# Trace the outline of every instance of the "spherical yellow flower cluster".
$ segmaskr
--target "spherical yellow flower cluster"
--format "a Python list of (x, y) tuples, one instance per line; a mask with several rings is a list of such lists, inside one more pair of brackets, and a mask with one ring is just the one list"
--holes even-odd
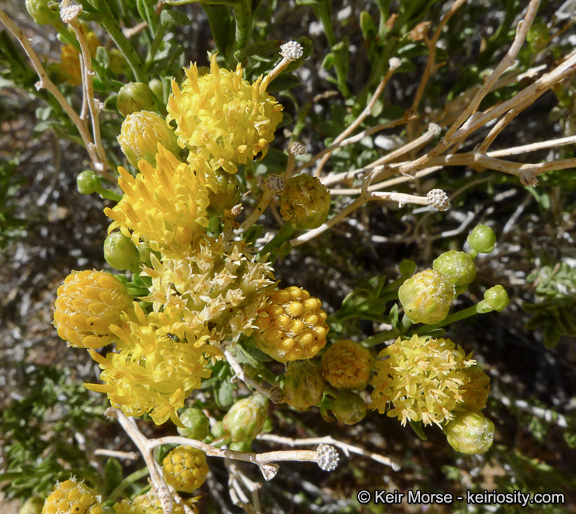
[(189, 164), (183, 163), (170, 152), (159, 145), (155, 168), (143, 159), (139, 163), (140, 172), (135, 178), (122, 168), (118, 168), (121, 175), (118, 183), (124, 192), (123, 197), (115, 207), (105, 209), (105, 214), (115, 221), (109, 226), (109, 233), (118, 227), (126, 237), (131, 237), (136, 245), (143, 241), (149, 244), (153, 250), (170, 249), (188, 247), (192, 242), (194, 235), (205, 231), (208, 222), (206, 211), (209, 204), (208, 195), (217, 188), (213, 172), (204, 162), (198, 159)]
[(98, 271), (72, 272), (58, 289), (54, 315), (54, 325), (60, 337), (68, 342), (72, 347), (97, 349), (109, 344), (114, 340), (114, 336), (110, 329), (111, 325), (120, 324), (120, 317), (123, 312), (131, 310), (132, 306), (132, 299), (128, 293), (125, 285), (109, 273)]
[(255, 337), (257, 347), (276, 360), (285, 363), (290, 361), (313, 358), (326, 344), (326, 336), (329, 329), (325, 322), (328, 315), (321, 309), (321, 301), (311, 296), (307, 290), (292, 286), (272, 293), (258, 315), (256, 323), (259, 329)]
[(255, 327), (254, 321), (265, 300), (263, 292), (274, 284), (273, 270), (268, 263), (258, 262), (244, 253), (245, 244), (241, 242), (231, 243), (228, 248), (222, 238), (218, 239), (207, 236), (197, 236), (190, 248), (177, 252), (164, 252), (160, 260), (152, 256), (153, 268), (145, 268), (142, 275), (151, 277), (150, 294), (142, 299), (153, 304), (154, 312), (173, 323), (181, 322), (188, 328), (219, 342), (227, 338), (236, 342), (242, 333), (249, 335)]
[(261, 77), (253, 85), (242, 78), (243, 70), (240, 63), (235, 72), (219, 68), (215, 55), (210, 55), (210, 73), (201, 75), (197, 66), (193, 64), (186, 71), (187, 79), (180, 88), (174, 80), (172, 84), (173, 92), (168, 101), (168, 122), (175, 121), (178, 141), (182, 148), (189, 148), (192, 156), (199, 156), (208, 161), (214, 169), (222, 168), (229, 173), (237, 173), (237, 164), (245, 164), (261, 152), (265, 156), (269, 144), (274, 138), (274, 131), (282, 119), (282, 106), (263, 90)]
[(190, 493), (199, 488), (204, 482), (209, 471), (206, 461), (206, 456), (204, 452), (200, 450), (184, 446), (178, 446), (171, 451), (163, 460), (163, 471), (167, 484), (173, 486), (175, 490)]
[(379, 357), (387, 359), (376, 362), (377, 376), (373, 379), (372, 408), (391, 417), (398, 417), (404, 426), (407, 421), (421, 421), (426, 425), (434, 423), (440, 426), (442, 422), (453, 418), (452, 412), (463, 399), (461, 389), (469, 380), (464, 370), (476, 363), (449, 339), (428, 339), (414, 335), (410, 340), (399, 339), (394, 343), (380, 352)]
[(112, 405), (121, 409), (129, 416), (139, 416), (149, 412), (155, 423), (161, 424), (170, 418), (176, 425), (181, 426), (177, 416), (177, 409), (181, 408), (191, 391), (200, 387), (201, 379), (210, 377), (211, 371), (206, 368), (208, 356), (219, 356), (221, 352), (217, 348), (206, 344), (206, 337), (195, 338), (191, 332), (187, 333), (188, 338), (177, 341), (169, 336), (171, 328), (161, 325), (161, 320), (153, 315), (147, 316), (135, 302), (134, 321), (127, 319), (122, 327), (114, 326), (111, 329), (117, 337), (119, 352), (109, 353), (104, 357), (91, 350), (91, 355), (99, 364), (102, 370), (100, 378), (105, 384), (84, 384), (88, 389), (107, 394)]
[(77, 482), (74, 478), (61, 483), (57, 483), (54, 490), (46, 499), (42, 509), (42, 514), (67, 514), (71, 513), (82, 514), (102, 514), (103, 510), (100, 502), (101, 498), (96, 491), (81, 482)]

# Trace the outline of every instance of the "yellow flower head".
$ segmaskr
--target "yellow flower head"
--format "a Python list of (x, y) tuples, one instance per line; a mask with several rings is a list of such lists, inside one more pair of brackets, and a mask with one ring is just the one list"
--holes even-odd
[(132, 310), (132, 298), (128, 293), (125, 285), (110, 273), (99, 271), (86, 271), (74, 272), (67, 276), (63, 284), (58, 288), (54, 314), (54, 325), (60, 337), (68, 342), (72, 347), (97, 349), (111, 343), (115, 338), (109, 326), (119, 323), (122, 312)]
[(101, 498), (95, 490), (87, 486), (82, 482), (77, 482), (74, 478), (63, 482), (58, 482), (53, 491), (46, 499), (42, 509), (42, 514), (50, 514), (73, 513), (82, 514), (102, 514)]
[[(64, 45), (61, 50), (61, 62), (55, 65), (56, 70), (61, 80), (67, 82), (71, 85), (76, 86), (82, 83), (82, 75), (80, 61), (80, 54), (73, 45)], [(101, 44), (94, 32), (89, 30), (85, 33), (90, 52), (93, 58), (96, 54), (96, 50)]]
[(202, 451), (197, 449), (184, 446), (178, 446), (171, 451), (163, 460), (163, 473), (167, 484), (172, 486), (175, 490), (190, 493), (197, 489), (205, 482), (209, 469), (206, 460), (206, 454)]
[(195, 338), (177, 339), (170, 336), (170, 327), (157, 327), (155, 317), (148, 318), (135, 302), (135, 322), (126, 318), (122, 327), (116, 326), (112, 327), (113, 332), (117, 335), (119, 352), (106, 354), (106, 358), (91, 350), (91, 355), (99, 364), (102, 370), (100, 378), (105, 384), (84, 384), (88, 389), (107, 394), (111, 404), (130, 416), (140, 416), (148, 412), (156, 424), (163, 424), (169, 417), (176, 425), (181, 426), (177, 416), (177, 410), (183, 406), (185, 400), (193, 389), (199, 388), (202, 378), (208, 378), (212, 372), (206, 368), (207, 362), (206, 354), (214, 356), (221, 354), (219, 350), (205, 343), (205, 338)]
[(176, 154), (179, 152), (176, 136), (163, 117), (154, 112), (146, 111), (138, 111), (128, 115), (123, 122), (121, 128), (121, 132), (117, 139), (121, 147), (122, 151), (132, 166), (137, 167), (140, 160), (148, 161), (152, 166), (156, 166), (156, 156), (158, 149), (158, 143), (160, 143), (169, 151)]
[(181, 89), (173, 79), (172, 86), (173, 92), (168, 101), (168, 122), (175, 121), (179, 145), (183, 148), (188, 147), (191, 151), (192, 155), (196, 154), (209, 161), (214, 169), (222, 168), (229, 173), (237, 173), (237, 164), (245, 164), (261, 152), (264, 157), (269, 144), (274, 138), (274, 131), (282, 119), (282, 105), (264, 91), (261, 77), (253, 85), (242, 78), (243, 70), (239, 63), (235, 72), (219, 68), (216, 61), (216, 55), (210, 55), (211, 66), (210, 73), (200, 76), (197, 66), (193, 64), (185, 70), (187, 77)]
[(218, 341), (229, 338), (235, 341), (243, 334), (249, 335), (255, 327), (254, 323), (258, 311), (265, 301), (263, 292), (274, 283), (273, 271), (269, 264), (258, 262), (245, 254), (243, 242), (234, 243), (230, 248), (226, 248), (222, 239), (216, 239), (206, 236), (198, 236), (193, 245), (185, 250), (177, 252), (164, 252), (161, 263), (153, 254), (151, 257), (153, 268), (145, 268), (142, 274), (152, 277), (150, 295), (142, 299), (152, 303), (156, 315), (174, 324), (178, 318), (187, 328), (199, 332), (206, 330), (211, 339)]
[(125, 236), (131, 237), (137, 246), (142, 239), (154, 250), (189, 246), (195, 234), (205, 232), (208, 222), (206, 215), (210, 191), (216, 190), (215, 179), (212, 171), (200, 158), (189, 164), (181, 162), (169, 151), (158, 145), (157, 163), (155, 168), (145, 161), (139, 161), (140, 172), (135, 178), (124, 169), (120, 167), (119, 185), (125, 193), (122, 199), (113, 209), (105, 208), (105, 214), (115, 221), (109, 226), (109, 233), (118, 227)]
[(386, 412), (391, 402), (393, 408), (387, 412), (387, 416), (399, 418), (404, 426), (407, 421), (422, 421), (425, 425), (435, 423), (439, 426), (445, 420), (450, 420), (454, 417), (451, 411), (463, 400), (461, 387), (469, 381), (464, 369), (477, 363), (465, 355), (461, 347), (456, 348), (453, 342), (448, 339), (428, 339), (415, 335), (409, 340), (400, 339), (380, 352), (379, 357), (387, 357), (384, 361), (376, 361), (377, 376), (373, 379), (374, 390), (371, 397), (372, 401), (371, 407), (382, 413)]
[[(113, 505), (113, 508), (116, 514), (163, 514), (164, 512), (160, 501), (153, 490), (151, 490), (145, 494), (137, 496), (133, 501), (123, 500)], [(194, 514), (199, 513), (195, 505), (194, 505), (200, 497), (196, 497), (182, 501)], [(174, 503), (172, 513), (175, 514), (184, 514), (187, 512), (181, 504)]]

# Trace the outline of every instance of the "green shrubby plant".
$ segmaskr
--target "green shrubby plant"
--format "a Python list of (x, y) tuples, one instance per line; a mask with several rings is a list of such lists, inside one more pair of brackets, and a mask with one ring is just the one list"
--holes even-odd
[[(261, 508), (256, 485), (234, 461), (256, 463), (265, 481), (274, 478), (282, 461), (315, 462), (325, 471), (333, 471), (339, 462), (337, 447), (348, 453), (366, 453), (340, 440), (289, 440), (275, 433), (274, 419), (297, 425), (299, 417), (315, 411), (339, 429), (362, 424), (371, 410), (396, 418), (422, 440), (442, 433), (456, 453), (503, 456), (497, 442), (503, 425), (490, 420), (489, 379), (466, 341), (458, 342), (451, 332), (455, 322), (507, 308), (511, 298), (503, 285), (478, 281), (478, 266), (498, 248), (498, 234), (487, 225), (464, 223), (453, 235), (468, 235), (466, 247), (437, 252), (436, 259), (400, 260), (390, 277), (383, 274), (358, 283), (339, 305), (330, 305), (300, 285), (297, 272), (289, 282), (274, 275), (284, 259), (362, 211), (370, 201), (396, 206), (413, 216), (423, 208), (422, 231), (430, 228), (475, 181), (467, 177), (456, 187), (445, 172), (431, 180), (431, 173), (456, 166), (503, 173), (533, 188), (542, 174), (572, 168), (576, 163), (571, 155), (531, 164), (510, 159), (575, 142), (572, 138), (490, 150), (494, 141), (515, 117), (550, 89), (559, 97), (576, 64), (575, 56), (553, 50), (554, 64), (545, 70), (533, 65), (555, 36), (536, 18), (539, 2), (532, 0), (522, 12), (517, 2), (504, 2), (504, 22), (485, 42), (479, 57), (438, 100), (451, 52), (473, 28), (473, 15), (461, 16), (465, 1), (446, 4), (437, 0), (377, 1), (358, 12), (357, 40), (338, 36), (332, 0), (298, 0), (289, 7), (316, 18), (325, 38), (321, 64), (324, 79), (338, 91), (319, 91), (305, 103), (300, 93), (306, 69), (313, 88), (319, 86), (320, 71), (303, 68), (315, 45), (304, 33), (287, 42), (271, 38), (270, 19), (283, 3), (252, 0), (84, 0), (26, 1), (27, 11), (37, 23), (54, 26), (64, 44), (59, 62), (44, 62), (11, 18), (0, 9), (0, 20), (23, 47), (31, 66), (3, 32), (1, 38), (2, 76), (48, 102), (41, 120), (63, 137), (83, 144), (89, 163), (76, 168), (78, 193), (108, 200), (104, 213), (111, 220), (102, 255), (118, 275), (96, 270), (72, 271), (58, 290), (53, 324), (68, 346), (87, 350), (102, 372), (85, 387), (109, 398), (108, 417), (115, 418), (140, 451), (146, 466), (127, 475), (114, 457), (100, 473), (87, 467), (74, 443), (66, 471), (58, 467), (58, 441), (22, 438), (17, 424), (42, 421), (45, 407), (59, 404), (32, 395), (3, 413), (2, 424), (17, 440), (9, 449), (9, 469), (0, 479), (14, 480), (14, 497), (46, 499), (41, 512), (194, 512), (197, 491), (204, 484), (213, 458), (226, 459), (232, 501), (252, 513)], [(544, 301), (522, 307), (533, 314), (529, 327), (544, 327), (547, 347), (556, 344), (562, 335), (574, 335), (573, 269), (566, 265), (539, 271), (536, 293)], [(201, 4), (215, 43), (206, 61), (183, 46), (190, 23), (187, 4)], [(62, 434), (103, 413), (85, 389), (65, 393)], [(390, 86), (405, 73), (415, 77), (419, 61), (427, 63), (411, 90), (390, 95)], [(260, 443), (315, 444), (317, 449), (261, 451)], [(363, 46), (362, 62), (368, 69), (353, 76), (357, 47)], [(401, 466), (391, 458), (371, 452), (371, 458), (396, 470)], [(338, 95), (320, 120), (314, 104)], [(394, 129), (385, 152), (376, 134)], [(449, 476), (459, 477), (460, 469), (445, 467)], [(362, 323), (369, 323), (371, 335), (361, 332)], [(44, 453), (35, 468), (29, 462)], [(32, 92), (31, 77), (40, 81)]]

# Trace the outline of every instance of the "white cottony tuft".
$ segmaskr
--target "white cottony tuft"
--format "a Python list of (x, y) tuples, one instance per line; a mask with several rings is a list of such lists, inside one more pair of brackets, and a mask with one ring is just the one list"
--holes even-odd
[(428, 200), (430, 205), (431, 205), (440, 211), (447, 211), (450, 207), (450, 201), (447, 195), (443, 190), (439, 189), (434, 189), (429, 191), (427, 195)]
[(281, 56), (290, 61), (295, 61), (303, 56), (303, 47), (298, 43), (294, 41), (291, 41), (281, 46), (281, 53), (280, 51)]
[(390, 70), (394, 70), (400, 67), (401, 66), (401, 62), (399, 58), (394, 57), (389, 60), (389, 66)]
[(339, 461), (339, 456), (337, 451), (334, 447), (323, 443), (318, 446), (317, 451), (317, 462), (320, 468), (326, 471), (330, 471), (335, 470), (337, 466)]
[(60, 17), (64, 23), (70, 23), (75, 19), (79, 17), (82, 12), (82, 6), (74, 3), (69, 0), (63, 0), (60, 6)]
[(428, 131), (435, 136), (440, 134), (441, 132), (441, 128), (438, 124), (434, 123), (430, 123), (428, 126)]

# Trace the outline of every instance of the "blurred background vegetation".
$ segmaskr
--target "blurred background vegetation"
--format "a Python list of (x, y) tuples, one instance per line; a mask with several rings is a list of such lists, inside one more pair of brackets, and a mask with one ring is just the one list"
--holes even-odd
[[(516, 177), (452, 166), (414, 182), (397, 185), (397, 191), (418, 193), (441, 187), (451, 196), (453, 207), (448, 211), (375, 202), (365, 205), (331, 230), (276, 261), (276, 279), (308, 289), (333, 314), (347, 294), (373, 277), (397, 278), (400, 261), (411, 258), (424, 270), (443, 251), (462, 248), (469, 230), (480, 222), (492, 227), (498, 238), (495, 252), (476, 258), (477, 280), (457, 302), (461, 309), (481, 300), (483, 289), (502, 283), (513, 302), (505, 310), (451, 325), (448, 336), (475, 354), (492, 380), (487, 414), (496, 424), (495, 445), (482, 456), (464, 456), (453, 451), (439, 430), (428, 430), (425, 442), (396, 421), (372, 412), (356, 427), (327, 423), (316, 410), (295, 415), (286, 404), (270, 411), (275, 434), (297, 438), (327, 435), (397, 459), (403, 466), (398, 473), (362, 457), (341, 455), (341, 466), (329, 474), (305, 463), (284, 463), (275, 479), (263, 485), (265, 512), (421, 512), (421, 506), (359, 506), (355, 500), (358, 489), (420, 489), (431, 492), (493, 491), (564, 492), (566, 505), (531, 507), (534, 512), (575, 512), (576, 503), (576, 173), (573, 169), (544, 174), (538, 187), (523, 187)], [(119, 426), (103, 417), (103, 399), (80, 385), (98, 378), (97, 365), (80, 352), (68, 350), (51, 325), (56, 289), (71, 270), (108, 269), (101, 251), (109, 221), (101, 211), (111, 202), (76, 192), (76, 175), (87, 167), (87, 156), (73, 125), (47, 91), (35, 91), (37, 78), (16, 41), (0, 29), (0, 469), (5, 501), (47, 496), (55, 481), (74, 475), (105, 488), (116, 467), (93, 453), (96, 448), (126, 451), (135, 450)], [(326, 146), (357, 116), (381, 79), (383, 67), (392, 56), (403, 61), (365, 126), (399, 118), (411, 104), (429, 53), (418, 33), (434, 30), (450, 3), (436, 0), (269, 0), (255, 3), (253, 29), (247, 40), (234, 39), (234, 9), (228, 5), (191, 3), (165, 9), (155, 20), (156, 1), (112, 1), (120, 26), (131, 29), (146, 20), (151, 25), (130, 37), (144, 64), (146, 79), (160, 79), (166, 99), (171, 76), (179, 80), (190, 61), (207, 66), (207, 52), (217, 50), (226, 65), (243, 62), (249, 80), (273, 68), (280, 43), (295, 39), (304, 44), (308, 56), (300, 68), (272, 86), (287, 115), (267, 157), (254, 166), (256, 176), (285, 168), (287, 139), (300, 140), (312, 155)], [(420, 106), (419, 131), (430, 121), (445, 123), (458, 107), (457, 99), (481, 81), (507, 51), (526, 2), (514, 0), (468, 1), (449, 21), (438, 45), (437, 62), (444, 64), (433, 75)], [(515, 119), (497, 140), (495, 149), (576, 134), (575, 77), (551, 90)], [(514, 69), (519, 73), (541, 65), (551, 66), (576, 47), (576, 6), (545, 0)], [(116, 140), (122, 120), (115, 108), (115, 95), (123, 83), (134, 79), (131, 69), (118, 55), (107, 30), (87, 19), (103, 46), (96, 54), (96, 96), (106, 105), (101, 117), (104, 143), (113, 168), (125, 164)], [(35, 25), (22, 3), (0, 0), (0, 6), (18, 23), (57, 81), (61, 44), (53, 27)], [(404, 127), (335, 152), (327, 168), (342, 172), (364, 166), (407, 139)], [(212, 458), (210, 478), (202, 488), (201, 512), (239, 512), (228, 500), (226, 468)], [(361, 340), (380, 330), (377, 322), (356, 318), (345, 326), (346, 333)], [(517, 506), (486, 507), (432, 506), (426, 512), (516, 512)], [(489, 95), (487, 105), (513, 96), (523, 86), (515, 82)], [(574, 157), (573, 146), (537, 152), (538, 159)], [(79, 106), (79, 89), (60, 77), (59, 88)], [(140, 461), (121, 461), (124, 477), (143, 468)], [(168, 428), (146, 424), (146, 436), (157, 437), (171, 433)], [(269, 443), (254, 441), (254, 451), (271, 450)], [(246, 468), (246, 474), (259, 481), (257, 469)], [(339, 208), (349, 199), (337, 196)], [(482, 139), (468, 141), (471, 150)]]

